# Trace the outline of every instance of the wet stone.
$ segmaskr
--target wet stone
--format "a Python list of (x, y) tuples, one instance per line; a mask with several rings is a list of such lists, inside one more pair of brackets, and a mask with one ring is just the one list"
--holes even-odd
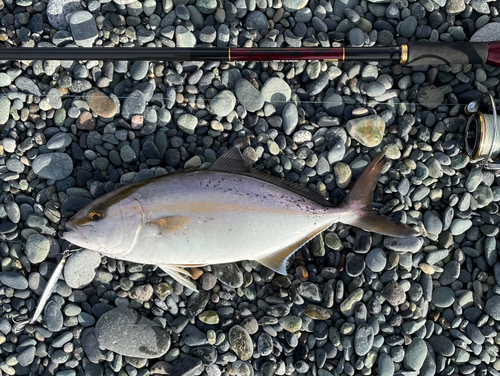
[(406, 296), (404, 290), (397, 282), (393, 281), (387, 284), (382, 293), (383, 296), (391, 305), (396, 306), (401, 304), (406, 300)]
[(230, 329), (229, 334), (229, 341), (231, 349), (235, 352), (239, 359), (243, 361), (249, 360), (253, 354), (253, 343), (251, 338), (247, 331), (243, 327), (236, 325)]
[(115, 308), (102, 315), (96, 323), (95, 332), (96, 337), (101, 347), (115, 352), (122, 355), (140, 358), (157, 358), (163, 356), (168, 350), (170, 346), (170, 337), (167, 331), (161, 325), (142, 316), (137, 311), (127, 308)]
[(360, 275), (364, 270), (366, 265), (363, 257), (362, 257), (358, 255), (355, 255), (349, 259), (346, 264), (346, 270), (348, 275), (352, 277), (356, 277)]
[(441, 308), (445, 308), (451, 306), (455, 300), (455, 293), (451, 288), (447, 287), (439, 287), (435, 289), (434, 288), (432, 295), (432, 303), (437, 307)]
[(374, 336), (373, 328), (367, 324), (361, 324), (357, 329), (354, 338), (354, 347), (355, 351), (358, 356), (363, 356), (367, 354), (371, 349), (373, 344)]

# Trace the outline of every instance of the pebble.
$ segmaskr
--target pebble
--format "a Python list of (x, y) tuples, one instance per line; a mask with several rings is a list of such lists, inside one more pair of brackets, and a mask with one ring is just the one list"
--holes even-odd
[(284, 106), (282, 115), (283, 123), (283, 129), (285, 133), (285, 134), (289, 135), (293, 133), (298, 123), (299, 118), (298, 117), (298, 113), (296, 105), (292, 103), (289, 103)]
[(405, 301), (406, 297), (405, 293), (403, 289), (397, 282), (393, 281), (387, 284), (382, 292), (383, 297), (388, 301), (388, 303), (394, 306), (397, 306), (401, 304)]
[(36, 157), (32, 164), (33, 172), (37, 175), (42, 178), (56, 180), (60, 180), (64, 179), (70, 175), (73, 171), (73, 161), (69, 155), (62, 153), (52, 153), (50, 154), (43, 154)]
[(425, 342), (420, 338), (413, 338), (412, 341), (407, 348), (404, 357), (403, 364), (405, 368), (410, 371), (419, 372), (423, 365), (427, 354), (427, 347)]
[(373, 147), (379, 145), (382, 141), (385, 129), (385, 123), (382, 118), (377, 115), (371, 115), (366, 117), (354, 119), (349, 120), (346, 124), (346, 128), (350, 136), (363, 145), (369, 147)]
[(291, 90), (289, 86), (283, 79), (276, 77), (272, 77), (265, 82), (260, 91), (264, 102), (268, 102), (277, 108), (283, 108), (288, 101), (290, 100), (291, 96)]
[(417, 99), (422, 105), (430, 109), (434, 109), (439, 107), (443, 103), (444, 99), (444, 94), (441, 89), (434, 86), (428, 86), (424, 87), (419, 91)]
[(229, 343), (231, 348), (236, 354), (241, 361), (247, 361), (252, 357), (253, 353), (253, 342), (248, 332), (242, 327), (238, 325), (234, 325), (229, 331)]
[(375, 248), (370, 251), (366, 256), (365, 260), (366, 262), (366, 266), (373, 272), (377, 273), (381, 272), (385, 268), (387, 261), (387, 259), (385, 253), (382, 249), (378, 248)]
[(107, 312), (98, 319), (95, 328), (95, 335), (101, 347), (121, 355), (139, 358), (154, 359), (162, 356), (170, 349), (170, 336), (166, 330), (159, 324), (146, 318), (133, 309), (122, 307), (118, 307)]
[(452, 305), (455, 300), (455, 294), (453, 290), (451, 288), (443, 286), (444, 287), (439, 287), (434, 289), (432, 295), (432, 303), (437, 307), (442, 308), (446, 308)]
[(374, 334), (373, 329), (370, 325), (366, 324), (362, 324), (357, 327), (356, 332), (354, 338), (354, 347), (355, 351), (358, 356), (363, 356), (367, 354), (371, 349), (373, 345), (374, 338)]
[(249, 112), (255, 112), (259, 110), (263, 107), (265, 101), (262, 93), (254, 86), (248, 81), (244, 79), (241, 79), (236, 82), (234, 90), (239, 103)]
[(78, 252), (73, 253), (66, 263), (63, 272), (65, 281), (70, 288), (80, 289), (86, 286), (92, 282), (96, 274), (96, 270), (99, 266), (101, 262), (101, 258), (99, 253), (84, 249)]
[(104, 118), (111, 118), (115, 116), (118, 111), (118, 107), (116, 103), (108, 96), (99, 90), (94, 89), (86, 95), (85, 99), (91, 110), (99, 116), (101, 116)]
[(26, 246), (26, 255), (32, 264), (38, 264), (45, 260), (49, 253), (51, 247), (51, 243), (45, 236), (38, 234), (33, 234), (27, 239)]
[(76, 44), (81, 47), (92, 47), (94, 43), (98, 36), (96, 22), (93, 16), (90, 12), (82, 10), (72, 12), (69, 18), (69, 24), (73, 38)]
[(220, 264), (214, 265), (212, 270), (213, 274), (218, 280), (227, 285), (231, 287), (238, 288), (244, 283), (243, 274), (236, 264), (232, 263), (230, 264)]
[(43, 316), (44, 322), (48, 330), (52, 332), (59, 332), (63, 325), (63, 315), (58, 304), (54, 300), (50, 300), (45, 307)]
[(190, 135), (194, 134), (195, 129), (198, 124), (198, 120), (194, 115), (188, 114), (182, 114), (177, 121), (177, 124), (180, 130), (181, 130), (185, 133)]
[[(500, 296), (498, 295), (494, 295), (486, 301), (486, 304), (484, 309), (486, 314), (487, 314), (492, 318), (497, 321), (500, 321)], [(2, 272), (1, 274), (0, 272), (0, 278), (1, 276)], [(0, 279), (2, 283), (4, 282)]]
[(1, 283), (6, 286), (10, 287), (17, 290), (23, 290), (27, 288), (28, 288), (28, 282), (26, 278), (22, 275), (15, 272), (10, 272), (4, 271), (6, 272), (0, 272), (0, 283)]
[(213, 98), (210, 103), (212, 109), (217, 116), (221, 116), (223, 117), (229, 115), (233, 110), (236, 103), (236, 97), (232, 92), (228, 90), (222, 91)]
[(47, 6), (47, 16), (50, 23), (56, 30), (65, 30), (69, 25), (67, 21), (67, 16), (76, 11), (82, 10), (82, 6), (79, 1), (75, 0), (49, 0)]

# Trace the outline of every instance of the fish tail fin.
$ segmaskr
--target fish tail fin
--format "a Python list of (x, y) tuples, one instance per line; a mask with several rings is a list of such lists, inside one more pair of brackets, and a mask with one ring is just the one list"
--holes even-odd
[(379, 233), (385, 235), (396, 237), (407, 237), (420, 235), (420, 232), (408, 225), (395, 221), (390, 218), (380, 214), (374, 209), (372, 204), (374, 191), (382, 170), (384, 163), (385, 149), (369, 164), (357, 180), (350, 192), (342, 202), (341, 207), (344, 211), (349, 211), (351, 215), (346, 216), (342, 218), (341, 222), (350, 225), (361, 228), (367, 231)]

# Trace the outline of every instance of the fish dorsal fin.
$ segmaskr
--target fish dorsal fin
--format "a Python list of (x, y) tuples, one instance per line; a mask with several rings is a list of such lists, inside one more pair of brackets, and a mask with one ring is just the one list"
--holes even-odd
[(237, 147), (232, 147), (214, 162), (212, 164), (209, 168), (209, 170), (229, 172), (236, 173), (251, 173), (251, 166), (247, 163), (243, 157), (239, 148)]
[[(175, 265), (158, 265), (162, 270), (169, 275), (175, 280), (184, 286), (196, 292), (198, 292), (197, 288), (194, 282), (186, 277), (187, 276), (192, 277), (191, 273)], [(187, 275), (185, 276), (181, 274)]]
[(229, 172), (247, 176), (267, 182), (288, 190), (300, 195), (320, 205), (328, 207), (332, 207), (332, 204), (316, 193), (295, 183), (292, 183), (281, 178), (260, 172), (247, 163), (243, 157), (239, 148), (235, 147), (232, 147), (212, 164), (209, 169), (215, 171)]
[(283, 275), (287, 275), (286, 266), (287, 261), (290, 257), (293, 254), (305, 244), (313, 238), (329, 227), (332, 224), (329, 224), (313, 232), (304, 236), (304, 237), (287, 247), (264, 258), (256, 260), (263, 265), (276, 272)]

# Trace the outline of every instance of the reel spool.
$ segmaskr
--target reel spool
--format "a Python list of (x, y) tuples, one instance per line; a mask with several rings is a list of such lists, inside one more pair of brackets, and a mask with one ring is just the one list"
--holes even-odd
[[(494, 160), (500, 156), (500, 118), (497, 113), (493, 96), (486, 92), (479, 100), (473, 101), (466, 106), (465, 111), (467, 114), (471, 115), (468, 120), (465, 131), (465, 145), (466, 151), (472, 161), (481, 161), (481, 167), (490, 170), (495, 171), (496, 175), (500, 174), (500, 163), (490, 163), (490, 160)], [(493, 114), (487, 114), (479, 111), (480, 104), (485, 98), (489, 98), (492, 108)]]

